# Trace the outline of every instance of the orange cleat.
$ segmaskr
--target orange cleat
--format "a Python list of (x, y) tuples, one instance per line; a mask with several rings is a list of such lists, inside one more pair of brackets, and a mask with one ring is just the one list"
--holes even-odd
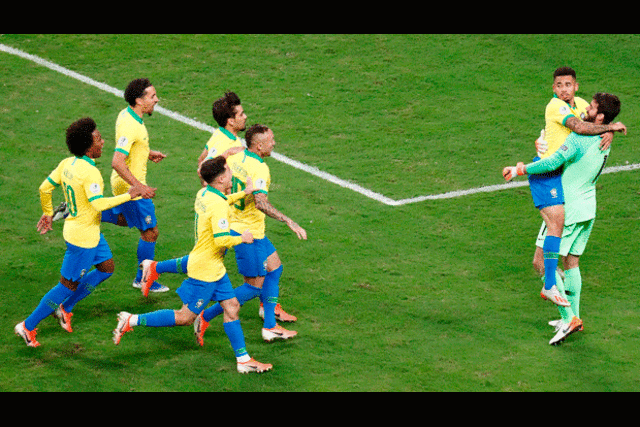
[[(278, 303), (275, 308), (275, 314), (276, 320), (284, 322), (293, 322), (297, 321), (297, 317), (289, 314), (285, 312), (282, 308), (280, 303)], [(264, 320), (264, 308), (262, 303), (260, 303), (259, 316)]]

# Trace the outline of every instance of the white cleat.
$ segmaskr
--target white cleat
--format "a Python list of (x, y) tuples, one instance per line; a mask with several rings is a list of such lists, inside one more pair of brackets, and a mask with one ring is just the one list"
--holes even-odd
[(557, 345), (564, 341), (568, 336), (575, 332), (582, 330), (582, 326), (583, 324), (582, 320), (574, 316), (569, 323), (560, 322), (560, 326), (555, 336), (550, 340), (549, 345)]
[(271, 364), (267, 364), (261, 363), (252, 358), (246, 362), (237, 362), (237, 369), (239, 373), (260, 373), (265, 372), (271, 370), (273, 366)]
[(562, 297), (556, 285), (547, 290), (543, 285), (543, 287), (540, 294), (543, 299), (548, 300), (557, 305), (565, 307), (570, 307), (570, 303), (566, 299)]

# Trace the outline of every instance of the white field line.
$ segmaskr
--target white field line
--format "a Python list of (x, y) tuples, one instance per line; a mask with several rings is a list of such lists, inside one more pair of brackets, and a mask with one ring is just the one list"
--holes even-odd
[[(347, 189), (354, 191), (374, 200), (390, 206), (397, 206), (429, 200), (447, 199), (485, 192), (491, 192), (529, 185), (527, 181), (519, 181), (503, 184), (487, 186), (465, 190), (453, 191), (436, 195), (431, 195), (395, 200), (351, 182), (340, 178), (312, 166), (307, 165), (283, 155), (273, 152), (272, 157), (276, 160)], [(44, 59), (0, 43), (0, 51), (18, 56), (77, 80), (95, 87), (121, 98), (125, 95), (123, 91), (97, 81)], [(157, 105), (154, 111), (201, 130), (209, 132), (213, 132), (215, 128)], [(609, 173), (629, 170), (640, 169), (640, 163), (631, 165), (606, 168), (602, 173)]]

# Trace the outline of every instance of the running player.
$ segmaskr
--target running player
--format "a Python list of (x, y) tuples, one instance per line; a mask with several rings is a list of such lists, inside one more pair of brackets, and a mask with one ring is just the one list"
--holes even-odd
[[(131, 81), (125, 90), (124, 97), (129, 106), (119, 113), (116, 123), (116, 146), (112, 161), (111, 183), (113, 195), (125, 194), (131, 185), (138, 185), (143, 187), (145, 191), (142, 195), (149, 196), (153, 195), (146, 181), (148, 160), (158, 163), (167, 156), (159, 151), (150, 150), (149, 136), (142, 117), (146, 114), (151, 116), (158, 101), (156, 90), (148, 79), (143, 78)], [(154, 259), (156, 242), (158, 237), (158, 227), (153, 200), (137, 198), (108, 211), (103, 212), (102, 221), (138, 229), (140, 233), (137, 249), (138, 264), (147, 259)], [(151, 288), (151, 292), (167, 292), (168, 288), (156, 282)], [(138, 268), (136, 277), (133, 283), (133, 287), (140, 288), (141, 272)]]
[[(228, 163), (233, 173), (233, 190), (239, 191), (245, 188), (248, 177), (252, 180), (254, 188), (253, 194), (236, 202), (233, 206), (231, 217), (231, 234), (237, 236), (243, 230), (250, 229), (255, 239), (252, 245), (240, 244), (234, 248), (239, 272), (244, 276), (244, 284), (235, 289), (240, 305), (260, 295), (263, 306), (264, 321), (261, 335), (265, 341), (293, 338), (298, 332), (287, 330), (276, 323), (276, 307), (278, 306), (279, 282), (283, 269), (282, 263), (275, 248), (265, 234), (265, 216), (284, 222), (295, 232), (299, 239), (307, 239), (307, 232), (291, 219), (275, 208), (268, 200), (268, 193), (271, 181), (269, 168), (263, 160), (272, 154), (275, 143), (273, 131), (264, 125), (254, 125), (246, 131), (247, 149), (228, 158)], [(195, 325), (196, 332), (202, 336), (211, 319), (223, 312), (218, 303), (201, 313)]]
[[(177, 290), (183, 304), (181, 310), (161, 310), (144, 314), (119, 313), (117, 326), (114, 332), (114, 344), (119, 344), (123, 334), (132, 330), (134, 326), (167, 327), (191, 325), (211, 300), (218, 301), (224, 312), (224, 321), (223, 326), (237, 358), (237, 368), (240, 373), (269, 371), (273, 365), (257, 362), (248, 355), (238, 314), (240, 307), (223, 263), (223, 258), (227, 249), (241, 243), (251, 245), (254, 241), (251, 232), (247, 230), (240, 236), (231, 236), (230, 231), (228, 200), (237, 201), (245, 197), (245, 192), (241, 191), (227, 197), (231, 188), (231, 172), (223, 157), (220, 156), (202, 163), (201, 176), (208, 184), (206, 188), (198, 191), (195, 201), (195, 246), (189, 255), (188, 266), (188, 277)], [(249, 192), (253, 189), (249, 186), (245, 189)]]
[[(562, 319), (553, 323), (557, 332), (548, 344), (554, 345), (564, 341), (568, 335), (583, 329), (583, 323), (579, 316), (579, 304), (582, 284), (578, 258), (583, 254), (594, 224), (596, 215), (596, 183), (605, 166), (611, 148), (601, 151), (600, 144), (603, 139), (599, 136), (583, 136), (574, 132), (569, 135), (562, 146), (550, 157), (520, 167), (525, 174), (540, 174), (556, 170), (564, 165), (561, 181), (565, 196), (564, 223), (559, 252), (563, 259), (566, 279), (564, 285), (565, 291), (570, 303), (570, 307), (559, 307)], [(612, 122), (620, 111), (620, 100), (614, 95), (603, 93), (596, 93), (591, 102), (586, 108), (586, 116), (584, 120), (599, 125), (606, 125)], [(538, 238), (537, 246), (542, 246), (546, 240), (546, 233), (542, 232)]]
[[(15, 333), (23, 338), (28, 346), (35, 347), (40, 345), (36, 338), (37, 326), (42, 320), (56, 311), (62, 327), (72, 333), (70, 321), (72, 315), (70, 307), (88, 295), (90, 291), (112, 275), (114, 271), (114, 265), (110, 249), (104, 237), (100, 232), (100, 212), (139, 196), (144, 192), (140, 185), (132, 186), (124, 194), (109, 198), (103, 198), (103, 179), (93, 160), (101, 156), (104, 142), (94, 120), (90, 118), (83, 118), (71, 124), (66, 131), (66, 143), (73, 156), (62, 160), (56, 168), (41, 185), (39, 189), (43, 214), (37, 225), (40, 235), (52, 230), (52, 191), (56, 188), (62, 186), (66, 202), (70, 212), (64, 221), (63, 236), (67, 247), (62, 264), (60, 282), (41, 298), (41, 302), (26, 320), (16, 325), (14, 329)], [(64, 310), (63, 302), (68, 306)]]

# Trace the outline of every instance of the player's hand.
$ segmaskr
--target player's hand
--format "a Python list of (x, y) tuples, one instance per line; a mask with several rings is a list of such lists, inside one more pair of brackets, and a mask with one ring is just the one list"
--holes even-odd
[(306, 230), (299, 226), (298, 224), (291, 220), (290, 220), (286, 222), (290, 229), (295, 232), (299, 239), (303, 240), (307, 240), (307, 235)]
[(613, 138), (613, 132), (607, 132), (601, 135), (602, 139), (601, 143), (600, 144), (600, 150), (602, 151), (606, 151), (611, 145)]
[(253, 183), (251, 177), (247, 177), (246, 185), (245, 186), (244, 191), (246, 195), (252, 194), (254, 190)]
[(152, 150), (150, 150), (148, 158), (155, 163), (159, 163), (162, 159), (166, 158), (166, 155), (161, 152)]
[(537, 140), (536, 138), (535, 145), (536, 151), (539, 157), (541, 157), (547, 152), (548, 148), (548, 144), (546, 140), (545, 139), (545, 131), (543, 128), (540, 133), (540, 135)]
[(243, 243), (247, 243), (250, 244), (254, 242), (254, 238), (250, 230), (245, 230), (242, 234), (241, 236), (242, 240)]
[(618, 123), (611, 124), (611, 131), (624, 133), (624, 135), (627, 135), (627, 129), (625, 125), (621, 122), (616, 122)]
[(52, 216), (47, 215), (43, 214), (37, 224), (37, 229), (40, 233), (42, 235), (46, 234), (47, 232), (52, 230)]
[(523, 162), (518, 162), (516, 166), (514, 167), (505, 167), (503, 170), (503, 176), (506, 181), (511, 181), (514, 177), (519, 176), (525, 175), (526, 174), (526, 170), (525, 166)]

